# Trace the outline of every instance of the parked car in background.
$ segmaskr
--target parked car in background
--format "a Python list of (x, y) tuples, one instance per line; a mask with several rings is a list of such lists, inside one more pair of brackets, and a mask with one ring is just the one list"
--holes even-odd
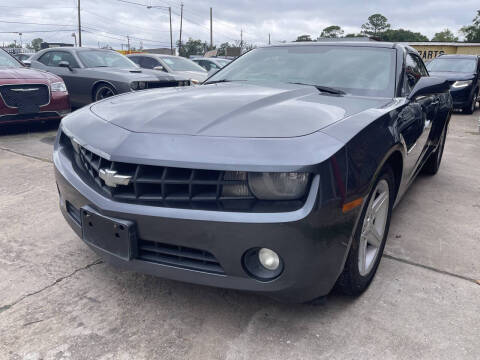
[(218, 71), (225, 66), (231, 62), (231, 60), (219, 58), (195, 58), (191, 60), (193, 61), (202, 67), (210, 74), (212, 74)]
[(454, 108), (458, 108), (462, 109), (464, 113), (471, 114), (475, 111), (476, 104), (480, 99), (480, 57), (475, 55), (441, 55), (430, 62), (427, 67), (431, 75), (445, 78), (451, 82), (451, 86), (450, 90), (453, 100)]
[(156, 88), (183, 86), (190, 85), (190, 81), (183, 77), (153, 70), (141, 69), (127, 57), (113, 50), (86, 48), (71, 48), (64, 47), (45, 49), (35, 54), (30, 61), (31, 67), (48, 71), (62, 77), (69, 91), (72, 106), (78, 107), (118, 94), (132, 91)]
[(59, 120), (70, 111), (69, 97), (66, 86), (61, 78), (53, 74), (47, 72), (27, 68), (21, 63), (2, 49), (0, 49), (0, 125), (7, 123), (31, 121)]
[(253, 291), (288, 301), (304, 302), (328, 294), (335, 284), (347, 294), (359, 294), (367, 289), (378, 267), (388, 234), (392, 209), (421, 170), (432, 175), (439, 171), (452, 107), (448, 80), (430, 77), (416, 49), (398, 44), (361, 41), (301, 43), (256, 48), (236, 60), (199, 86), (120, 95), (75, 112), (63, 119), (55, 144), (53, 156), (62, 212), (72, 228), (90, 247), (108, 261), (128, 269), (199, 284)]
[(35, 53), (20, 53), (16, 54), (13, 54), (13, 58), (14, 56), (15, 58), (23, 63), (25, 61), (30, 59), (34, 54)]
[(206, 80), (208, 76), (208, 72), (194, 62), (186, 58), (178, 56), (141, 53), (137, 53), (126, 56), (141, 68), (158, 70), (188, 78), (192, 84), (199, 84)]

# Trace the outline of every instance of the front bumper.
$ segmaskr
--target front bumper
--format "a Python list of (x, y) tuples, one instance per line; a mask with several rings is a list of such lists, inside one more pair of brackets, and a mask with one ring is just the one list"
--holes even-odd
[[(143, 260), (134, 257), (130, 260), (126, 260), (91, 244), (86, 243), (107, 261), (123, 268), (175, 280), (205, 285), (249, 291), (268, 295), (283, 301), (304, 302), (329, 293), (343, 268), (358, 211), (343, 214), (341, 210), (341, 199), (323, 196), (322, 187), (331, 188), (332, 184), (327, 181), (328, 175), (320, 185), (320, 176), (316, 175), (304, 206), (296, 211), (277, 213), (248, 213), (168, 208), (116, 202), (101, 195), (91, 188), (78, 176), (64, 151), (60, 145), (54, 152), (55, 173), (60, 196), (60, 206), (64, 217), (77, 234), (82, 238), (82, 227), (71, 213), (71, 206), (78, 210), (87, 206), (102, 215), (135, 223), (138, 238), (146, 241), (166, 243), (170, 245), (204, 250), (214, 255), (223, 269), (223, 274), (207, 272)], [(279, 254), (284, 264), (283, 272), (275, 280), (261, 281), (251, 277), (243, 267), (242, 258), (247, 250), (260, 247), (270, 248)]]
[(461, 88), (455, 88), (451, 87), (450, 92), (452, 97), (453, 103), (454, 108), (461, 108), (469, 105), (472, 95), (473, 88), (472, 85), (471, 85)]
[(6, 124), (27, 122), (44, 121), (50, 121), (60, 120), (71, 111), (69, 110), (65, 110), (63, 111), (45, 111), (37, 113), (31, 114), (10, 114), (0, 115), (0, 124)]
[(0, 125), (4, 124), (19, 123), (23, 122), (59, 120), (71, 112), (71, 110), (68, 93), (60, 92), (55, 92), (51, 94), (49, 104), (40, 107), (39, 112), (34, 113), (20, 114), (18, 109), (9, 107), (0, 99)]

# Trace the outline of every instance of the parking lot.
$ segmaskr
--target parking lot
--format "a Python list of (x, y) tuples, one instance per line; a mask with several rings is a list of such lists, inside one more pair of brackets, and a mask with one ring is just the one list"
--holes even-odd
[(52, 145), (56, 130), (55, 126), (35, 125), (4, 129), (0, 141), (0, 357), (4, 359), (224, 359), (401, 359), (414, 358), (437, 359), (480, 359), (480, 227), (480, 140), (477, 111), (472, 115), (455, 114), (452, 118), (441, 169), (435, 177), (420, 176), (394, 212), (386, 252), (374, 281), (367, 292), (357, 299), (331, 294), (325, 304), (309, 305), (282, 304), (257, 295), (187, 284), (121, 271), (103, 262), (75, 235), (61, 216), (51, 160)]

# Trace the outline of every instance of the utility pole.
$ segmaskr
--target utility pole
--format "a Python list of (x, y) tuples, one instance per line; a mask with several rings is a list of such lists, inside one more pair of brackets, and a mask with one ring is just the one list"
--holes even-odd
[(182, 45), (182, 34), (183, 16), (183, 3), (181, 3), (181, 10), (180, 25), (179, 42), (179, 54), (180, 56), (180, 52)]
[(127, 36), (127, 48), (129, 54), (130, 52), (130, 38), (128, 34)]
[(210, 50), (214, 49), (213, 48), (213, 20), (212, 7), (210, 7)]
[(241, 36), (240, 43), (240, 54), (242, 53), (243, 45), (243, 29), (241, 29), (241, 31), (240, 38)]
[(170, 34), (171, 50), (171, 55), (174, 55), (173, 48), (173, 43), (172, 26), (172, 18), (171, 7), (169, 7), (169, 13), (170, 29)]
[(81, 27), (81, 21), (80, 0), (78, 0), (78, 39), (79, 47), (82, 47)]
[(269, 32), (269, 37), (268, 44), (271, 45), (271, 35)]

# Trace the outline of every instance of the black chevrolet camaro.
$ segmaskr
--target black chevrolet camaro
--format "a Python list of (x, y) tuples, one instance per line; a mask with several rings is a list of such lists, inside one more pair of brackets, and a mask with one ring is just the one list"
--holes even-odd
[(397, 44), (368, 42), (291, 43), (255, 49), (231, 63), (200, 86), (151, 90), (112, 97), (75, 112), (63, 119), (55, 144), (54, 159), (61, 209), (68, 223), (91, 248), (111, 263), (133, 270), (177, 280), (262, 293), (284, 301), (304, 302), (328, 294), (334, 286), (349, 294), (359, 294), (367, 288), (377, 270), (387, 237), (392, 209), (421, 170), (433, 176), (439, 169), (452, 108), (448, 81), (431, 77), (414, 48)]

